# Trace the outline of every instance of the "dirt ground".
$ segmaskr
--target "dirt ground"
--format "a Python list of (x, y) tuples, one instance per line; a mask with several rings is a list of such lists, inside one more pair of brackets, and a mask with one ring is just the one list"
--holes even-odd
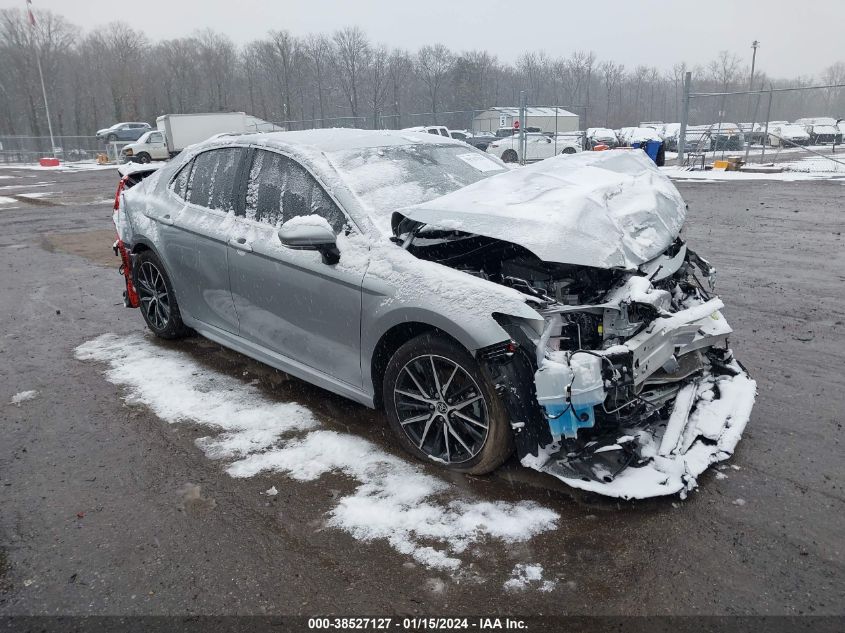
[[(758, 401), (744, 437), (723, 478), (707, 473), (691, 496), (625, 504), (577, 494), (556, 481), (510, 463), (490, 477), (452, 477), (454, 484), (474, 499), (536, 501), (561, 515), (559, 527), (515, 547), (486, 542), (478, 546), (477, 582), (463, 582), (415, 564), (380, 541), (365, 543), (323, 525), (333, 496), (355, 484), (339, 475), (304, 483), (269, 475), (234, 480), (193, 444), (204, 431), (191, 425), (166, 425), (145, 407), (125, 405), (122, 390), (105, 380), (102, 367), (73, 358), (74, 347), (100, 334), (143, 332), (140, 314), (122, 307), (122, 283), (112, 251), (111, 200), (118, 179), (112, 171), (69, 173), (2, 169), (0, 194), (15, 201), (0, 205), (0, 535), (0, 614), (351, 614), (812, 615), (842, 615), (845, 602), (843, 423), (845, 408), (845, 255), (842, 181), (678, 183), (690, 207), (685, 235), (693, 247), (718, 266), (718, 288), (734, 331), (733, 347), (759, 384)], [(257, 384), (268, 398), (306, 403), (326, 426), (357, 434), (398, 455), (382, 415), (280, 374), (200, 338), (169, 344), (206, 366)], [(538, 563), (559, 582), (553, 591), (502, 592), (503, 583), (519, 562)], [(38, 397), (17, 406), (9, 402), (15, 393), (35, 389)], [(275, 483), (281, 494), (271, 499), (257, 494)], [(200, 488), (186, 505), (186, 483)], [(40, 192), (37, 203), (20, 194)]]

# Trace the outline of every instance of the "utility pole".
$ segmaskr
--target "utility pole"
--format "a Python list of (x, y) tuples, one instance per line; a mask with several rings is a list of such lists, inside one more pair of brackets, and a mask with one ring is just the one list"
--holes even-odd
[(40, 80), (45, 109), (45, 113), (50, 137), (50, 152), (52, 156), (55, 152), (55, 145), (46, 91), (44, 79), (38, 47), (35, 38), (34, 29), (36, 25), (36, 21), (31, 9), (31, 0), (27, 0), (26, 4), (30, 28), (30, 40), (32, 44), (36, 59)]
[(520, 108), (519, 115), (520, 119), (519, 146), (520, 158), (519, 162), (523, 165), (525, 164), (525, 156), (527, 136), (526, 135), (526, 105), (527, 97), (525, 91), (520, 91)]
[(685, 141), (688, 122), (690, 101), (691, 72), (686, 72), (684, 76), (682, 109), (678, 142), (678, 147), (677, 166), (682, 166), (684, 162)]
[(755, 70), (756, 60), (756, 56), (757, 50), (760, 44), (758, 40), (754, 40), (751, 46), (753, 50), (751, 68), (749, 82), (749, 92), (747, 105), (746, 120), (747, 120), (750, 113), (751, 98), (751, 94), (750, 94), (753, 89), (753, 83)]

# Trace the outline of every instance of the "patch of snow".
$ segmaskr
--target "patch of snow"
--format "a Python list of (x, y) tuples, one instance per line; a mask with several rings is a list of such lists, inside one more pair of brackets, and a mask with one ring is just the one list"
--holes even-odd
[(27, 390), (14, 394), (10, 400), (10, 404), (20, 406), (21, 403), (32, 400), (37, 396), (38, 392), (37, 390)]
[(17, 202), (17, 200), (13, 198), (8, 197), (0, 196), (0, 204), (9, 204)]
[(38, 171), (51, 171), (76, 172), (96, 170), (112, 169), (116, 168), (114, 164), (108, 164), (102, 165), (95, 162), (97, 161), (78, 161), (76, 162), (61, 162), (58, 167), (43, 167), (39, 164), (27, 163), (6, 163), (0, 165), (0, 169), (20, 169)]
[[(804, 167), (794, 163), (781, 164), (787, 169), (779, 173), (752, 173), (739, 171), (713, 170), (702, 171), (698, 170), (690, 171), (680, 167), (664, 167), (660, 170), (670, 178), (677, 181), (717, 182), (724, 181), (768, 181), (773, 180), (789, 182), (798, 181), (804, 181), (845, 177), (845, 166), (841, 166), (842, 170), (830, 168), (823, 170), (813, 170), (811, 165)], [(824, 163), (830, 163), (821, 158), (817, 158)], [(820, 165), (823, 163), (813, 163), (813, 165)], [(795, 169), (790, 168), (794, 165)]]
[(538, 564), (532, 564), (518, 563), (513, 569), (511, 573), (511, 578), (504, 583), (503, 588), (508, 591), (521, 591), (531, 587), (535, 587), (543, 592), (551, 592), (556, 586), (556, 581), (548, 580), (543, 580), (543, 567)]
[(738, 498), (733, 501), (732, 502), (733, 505), (740, 506), (740, 507), (746, 505), (747, 501), (741, 498)]
[(225, 470), (234, 477), (249, 477), (262, 472), (282, 473), (297, 481), (313, 481), (328, 473), (341, 473), (359, 482), (353, 494), (337, 495), (334, 507), (328, 512), (327, 523), (363, 541), (382, 540), (419, 563), (434, 569), (457, 570), (472, 544), (493, 538), (508, 543), (529, 541), (534, 535), (556, 528), (559, 514), (530, 502), (476, 501), (441, 479), (359, 437), (320, 428), (310, 411), (299, 404), (271, 402), (254, 386), (202, 366), (182, 352), (160, 346), (139, 334), (122, 337), (107, 333), (75, 348), (76, 358), (107, 363), (106, 379), (125, 388), (127, 403), (146, 405), (166, 422), (194, 422), (210, 427), (217, 434), (196, 440), (210, 458), (235, 460)]
[(279, 493), (275, 486), (272, 486), (272, 487), (265, 491), (264, 494), (268, 496), (275, 496)]

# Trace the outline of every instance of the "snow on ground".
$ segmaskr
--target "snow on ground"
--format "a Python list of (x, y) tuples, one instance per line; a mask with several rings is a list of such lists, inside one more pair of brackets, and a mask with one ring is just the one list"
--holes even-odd
[(541, 592), (548, 592), (553, 590), (556, 586), (556, 581), (542, 579), (543, 567), (538, 564), (528, 564), (518, 563), (513, 569), (511, 573), (511, 578), (505, 582), (503, 586), (506, 591), (519, 591), (534, 587), (538, 588)]
[(327, 525), (339, 529), (363, 541), (384, 540), (401, 553), (430, 568), (458, 571), (472, 544), (493, 538), (505, 543), (525, 542), (538, 534), (555, 528), (559, 515), (532, 502), (476, 501), (441, 479), (426, 473), (421, 467), (386, 452), (367, 440), (321, 427), (309, 409), (296, 403), (278, 403), (266, 397), (255, 387), (201, 365), (182, 352), (163, 347), (138, 334), (122, 337), (108, 333), (76, 347), (76, 358), (107, 363), (106, 379), (125, 388), (128, 403), (146, 405), (167, 423), (192, 422), (208, 426), (213, 433), (196, 441), (210, 458), (232, 460), (225, 469), (233, 477), (249, 477), (264, 472), (281, 473), (296, 481), (313, 481), (328, 473), (342, 473), (359, 483), (354, 492), (337, 498), (327, 517)]
[(9, 403), (20, 406), (21, 403), (32, 400), (37, 396), (38, 392), (37, 390), (28, 390), (17, 393), (13, 395)]
[[(752, 173), (737, 171), (715, 170), (700, 171), (700, 170), (691, 171), (673, 166), (660, 168), (663, 173), (674, 180), (681, 181), (715, 182), (724, 181), (765, 181), (776, 180), (789, 182), (794, 181), (804, 181), (841, 178), (845, 177), (845, 171), (810, 171), (810, 166), (796, 170), (786, 170), (782, 172), (768, 173)], [(786, 163), (778, 165), (785, 167), (798, 163)], [(824, 159), (819, 158), (818, 160), (830, 163)], [(841, 168), (845, 170), (845, 164)]]
[(103, 165), (99, 164), (95, 161), (79, 161), (75, 162), (61, 162), (58, 167), (44, 167), (36, 163), (6, 163), (0, 164), (0, 169), (20, 169), (42, 171), (65, 171), (69, 172), (78, 171), (84, 171), (108, 169), (114, 169), (117, 167), (113, 164), (107, 164)]
[(17, 200), (13, 198), (2, 196), (0, 196), (0, 204), (8, 204), (12, 203), (17, 202)]

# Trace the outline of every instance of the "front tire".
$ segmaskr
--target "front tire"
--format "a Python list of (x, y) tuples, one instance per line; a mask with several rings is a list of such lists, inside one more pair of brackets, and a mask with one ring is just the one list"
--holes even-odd
[(505, 461), (513, 450), (513, 441), (507, 412), (499, 397), (484, 376), (476, 361), (465, 349), (443, 336), (427, 333), (409, 341), (399, 348), (388, 363), (383, 383), (383, 399), (390, 426), (405, 450), (425, 461), (433, 461), (451, 470), (473, 474), (484, 474), (493, 471)]
[(561, 153), (567, 155), (575, 154), (576, 153), (576, 149), (571, 147), (567, 147), (563, 149)]
[(113, 134), (109, 134), (106, 139), (109, 143), (117, 141), (117, 135)]
[(183, 338), (191, 332), (182, 322), (181, 315), (171, 282), (159, 258), (151, 251), (144, 251), (135, 257), (133, 269), (133, 281), (141, 302), (139, 308), (147, 325), (155, 335), (165, 339), (172, 339)]
[(145, 152), (142, 152), (138, 154), (137, 159), (139, 163), (143, 164), (147, 164), (151, 162), (151, 158), (149, 154)]
[(516, 151), (508, 149), (504, 152), (501, 157), (502, 161), (506, 163), (515, 163), (519, 160)]

